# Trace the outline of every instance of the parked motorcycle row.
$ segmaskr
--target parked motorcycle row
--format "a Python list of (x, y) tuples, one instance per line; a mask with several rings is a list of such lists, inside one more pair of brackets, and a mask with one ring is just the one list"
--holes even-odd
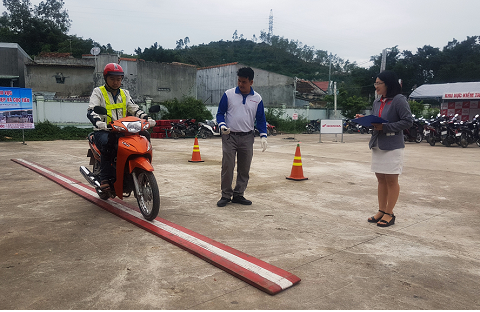
[(433, 147), (438, 142), (448, 147), (456, 144), (464, 148), (473, 143), (480, 147), (480, 125), (478, 113), (471, 121), (458, 121), (458, 115), (447, 117), (448, 116), (438, 114), (437, 117), (425, 122), (423, 130), (426, 141)]
[[(372, 129), (370, 129), (352, 121), (351, 119), (343, 119), (343, 132), (350, 133), (348, 134), (355, 133), (359, 133), (364, 134), (373, 132), (372, 131)], [(306, 126), (306, 131), (305, 133), (309, 134), (316, 133), (320, 133), (320, 120), (311, 120)]]
[[(187, 119), (185, 120), (179, 120), (179, 122), (171, 122), (171, 127), (168, 131), (168, 137), (174, 138), (174, 139), (190, 137), (194, 137), (196, 136), (200, 138), (205, 139), (216, 136), (220, 136), (220, 129), (215, 119), (209, 120), (202, 122), (195, 123), (195, 121), (191, 119)], [(267, 122), (267, 135), (269, 136), (278, 134), (277, 133), (276, 127)], [(259, 131), (255, 126), (254, 130), (255, 132), (255, 136), (259, 136)]]
[(190, 137), (194, 137), (199, 134), (198, 133), (198, 126), (193, 119), (186, 119), (184, 120), (179, 120), (179, 122), (171, 122), (171, 127), (169, 133), (169, 137), (176, 139), (181, 138)]
[[(475, 144), (480, 147), (480, 119), (478, 114), (470, 121), (462, 121), (458, 120), (458, 113), (454, 116), (447, 116), (438, 114), (437, 117), (428, 120), (422, 117), (417, 119), (413, 114), (414, 120), (412, 127), (403, 131), (404, 138), (405, 142), (413, 142), (420, 143), (425, 139), (432, 147), (438, 142), (448, 147), (455, 144), (464, 148), (471, 144)], [(373, 130), (354, 122), (350, 119), (343, 119), (343, 132), (352, 133), (371, 134)], [(320, 120), (312, 120), (306, 126), (306, 133), (319, 133), (320, 129)]]

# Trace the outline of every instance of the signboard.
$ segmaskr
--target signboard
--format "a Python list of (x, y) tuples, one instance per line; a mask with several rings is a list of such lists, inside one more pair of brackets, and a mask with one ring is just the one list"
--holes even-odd
[(298, 120), (298, 113), (293, 113), (292, 118), (294, 120)]
[(445, 101), (441, 104), (440, 109), (440, 114), (448, 116), (453, 116), (458, 113), (458, 119), (462, 121), (467, 121), (471, 120), (478, 114), (480, 114), (480, 105), (479, 100), (459, 100), (457, 101)]
[(343, 125), (342, 127), (343, 121), (341, 120), (321, 120), (320, 129), (320, 133), (323, 134), (343, 134)]
[(468, 99), (480, 99), (480, 92), (478, 91), (474, 92), (469, 92), (449, 93), (445, 93), (442, 98), (447, 100)]
[(0, 129), (34, 129), (33, 114), (32, 90), (25, 88), (10, 88), (0, 87)]

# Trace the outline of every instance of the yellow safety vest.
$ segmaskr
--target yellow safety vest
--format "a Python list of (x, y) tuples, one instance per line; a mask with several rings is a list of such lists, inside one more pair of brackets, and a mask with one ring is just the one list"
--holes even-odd
[(115, 104), (110, 103), (109, 97), (106, 89), (105, 86), (101, 86), (99, 87), (104, 97), (106, 105), (107, 113), (107, 121), (109, 124), (112, 120), (111, 118), (112, 114), (112, 110), (121, 109), (122, 109), (123, 118), (124, 117), (126, 117), (127, 108), (126, 97), (124, 90), (120, 89), (120, 93), (122, 100), (122, 102), (118, 103), (113, 103)]

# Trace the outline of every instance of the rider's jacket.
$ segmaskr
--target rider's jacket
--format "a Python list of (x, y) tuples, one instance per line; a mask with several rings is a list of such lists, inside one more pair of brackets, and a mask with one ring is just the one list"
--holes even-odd
[[(113, 120), (117, 120), (128, 115), (146, 119), (148, 114), (139, 109), (139, 106), (133, 102), (128, 90), (120, 89), (116, 96), (113, 96), (111, 92), (107, 91), (104, 85), (94, 89), (90, 98), (89, 105), (87, 112), (87, 117), (95, 127), (97, 121), (103, 121), (108, 123)], [(96, 114), (92, 109), (96, 106), (102, 106), (106, 108), (107, 112), (110, 116)], [(98, 130), (96, 126), (94, 130)]]

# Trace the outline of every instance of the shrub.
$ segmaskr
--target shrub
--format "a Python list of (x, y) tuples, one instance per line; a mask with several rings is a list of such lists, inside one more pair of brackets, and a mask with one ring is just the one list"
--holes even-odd
[(62, 128), (53, 124), (48, 121), (35, 123), (35, 129), (25, 129), (22, 133), (22, 129), (14, 129), (0, 130), (0, 141), (23, 141), (23, 134), (26, 141), (40, 141), (63, 140), (72, 140), (85, 139), (92, 130), (92, 128), (78, 128), (73, 126), (69, 126)]
[(169, 111), (163, 115), (161, 119), (194, 119), (197, 121), (210, 120), (213, 118), (211, 113), (206, 107), (201, 100), (198, 100), (192, 97), (185, 97), (180, 101), (176, 98), (162, 103)]
[(308, 122), (307, 118), (301, 116), (296, 120), (292, 120), (291, 117), (287, 116), (285, 112), (281, 109), (277, 108), (267, 108), (265, 113), (266, 119), (268, 122), (276, 127), (277, 131), (292, 133), (301, 133), (305, 131), (305, 127)]

